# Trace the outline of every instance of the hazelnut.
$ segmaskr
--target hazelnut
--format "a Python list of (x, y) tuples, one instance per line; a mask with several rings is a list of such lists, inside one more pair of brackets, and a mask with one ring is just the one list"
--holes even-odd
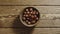
[(35, 19), (38, 20), (38, 17)]
[(28, 15), (25, 16), (28, 17)]
[(27, 8), (26, 11), (29, 11)]
[(28, 10), (27, 14), (31, 13), (29, 12)]
[(31, 17), (34, 18), (33, 14)]
[(28, 17), (27, 19), (29, 19)]
[(31, 14), (28, 15), (31, 16)]
[(31, 14), (33, 13), (32, 11)]
[(32, 7), (31, 9), (30, 7), (30, 11), (33, 11)]
[(34, 15), (36, 12), (33, 12)]
[(38, 14), (38, 12), (35, 13)]
[(32, 23), (35, 23), (37, 21), (33, 20)]
[(28, 22), (28, 24), (31, 24), (31, 22)]
[(37, 15), (34, 15), (34, 17), (37, 17)]

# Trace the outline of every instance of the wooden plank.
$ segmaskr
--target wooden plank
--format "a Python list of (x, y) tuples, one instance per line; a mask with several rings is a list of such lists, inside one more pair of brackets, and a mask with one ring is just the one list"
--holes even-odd
[[(16, 18), (17, 17), (13, 17), (5, 18), (4, 17), (0, 19), (0, 27), (25, 27), (21, 22), (18, 17)], [(46, 20), (42, 20), (40, 19), (35, 27), (60, 27), (60, 19), (52, 20), (48, 20), (50, 19)]]
[(60, 28), (33, 28), (35, 29), (31, 28), (0, 28), (0, 34), (60, 34)]
[(0, 5), (60, 5), (60, 0), (0, 0)]
[(0, 16), (4, 16), (13, 15), (19, 15), (20, 13), (21, 12), (22, 12), (24, 8), (29, 7), (34, 7), (39, 10), (40, 13), (43, 14), (60, 14), (60, 6), (0, 6)]
[[(21, 10), (22, 12), (24, 8), (29, 7), (29, 6), (0, 6), (0, 27), (25, 27), (22, 23), (21, 25), (21, 21), (19, 20), (18, 16), (21, 12)], [(51, 14), (60, 14), (60, 6), (31, 6), (32, 7), (36, 7), (34, 8), (38, 9), (41, 14), (48, 14), (46, 15)], [(41, 18), (36, 26), (37, 27), (60, 27), (60, 20), (59, 19), (57, 20), (52, 20), (48, 19), (46, 20), (43, 19), (42, 21)]]

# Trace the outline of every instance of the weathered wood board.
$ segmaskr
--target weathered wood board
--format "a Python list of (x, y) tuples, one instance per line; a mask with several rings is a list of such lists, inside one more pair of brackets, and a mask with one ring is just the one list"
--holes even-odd
[[(18, 18), (15, 19), (14, 17), (10, 18), (12, 17), (8, 18), (4, 18), (4, 17), (0, 19), (0, 27), (24, 27), (22, 23), (21, 24), (21, 20), (20, 22)], [(60, 27), (60, 20), (40, 20), (36, 26), (37, 27)]]
[(21, 13), (19, 12), (21, 12), (25, 9), (23, 8), (30, 7), (34, 7), (39, 10), (40, 13), (43, 14), (60, 14), (60, 6), (0, 6), (0, 16), (4, 16), (13, 15), (17, 15)]
[(0, 0), (0, 5), (60, 5), (60, 0)]
[(35, 29), (31, 28), (0, 28), (0, 34), (60, 34), (60, 28), (33, 28)]

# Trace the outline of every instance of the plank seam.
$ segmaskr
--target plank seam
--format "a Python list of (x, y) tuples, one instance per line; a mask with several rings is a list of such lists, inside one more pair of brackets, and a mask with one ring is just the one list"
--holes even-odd
[(60, 27), (0, 27), (1, 28), (60, 28)]
[(60, 6), (60, 5), (0, 5), (1, 6)]

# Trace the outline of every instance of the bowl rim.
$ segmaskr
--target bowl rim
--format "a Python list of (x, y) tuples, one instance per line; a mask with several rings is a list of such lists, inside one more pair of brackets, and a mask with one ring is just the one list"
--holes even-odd
[[(22, 18), (23, 11), (20, 12), (20, 17), (19, 18), (22, 24), (23, 24), (28, 27), (32, 27), (36, 25), (40, 20), (40, 12), (38, 10), (39, 14), (39, 20), (34, 24), (30, 25), (26, 24), (27, 23), (23, 21)], [(34, 7), (33, 6), (33, 8), (34, 8)], [(24, 10), (24, 9), (23, 8), (23, 10)]]

